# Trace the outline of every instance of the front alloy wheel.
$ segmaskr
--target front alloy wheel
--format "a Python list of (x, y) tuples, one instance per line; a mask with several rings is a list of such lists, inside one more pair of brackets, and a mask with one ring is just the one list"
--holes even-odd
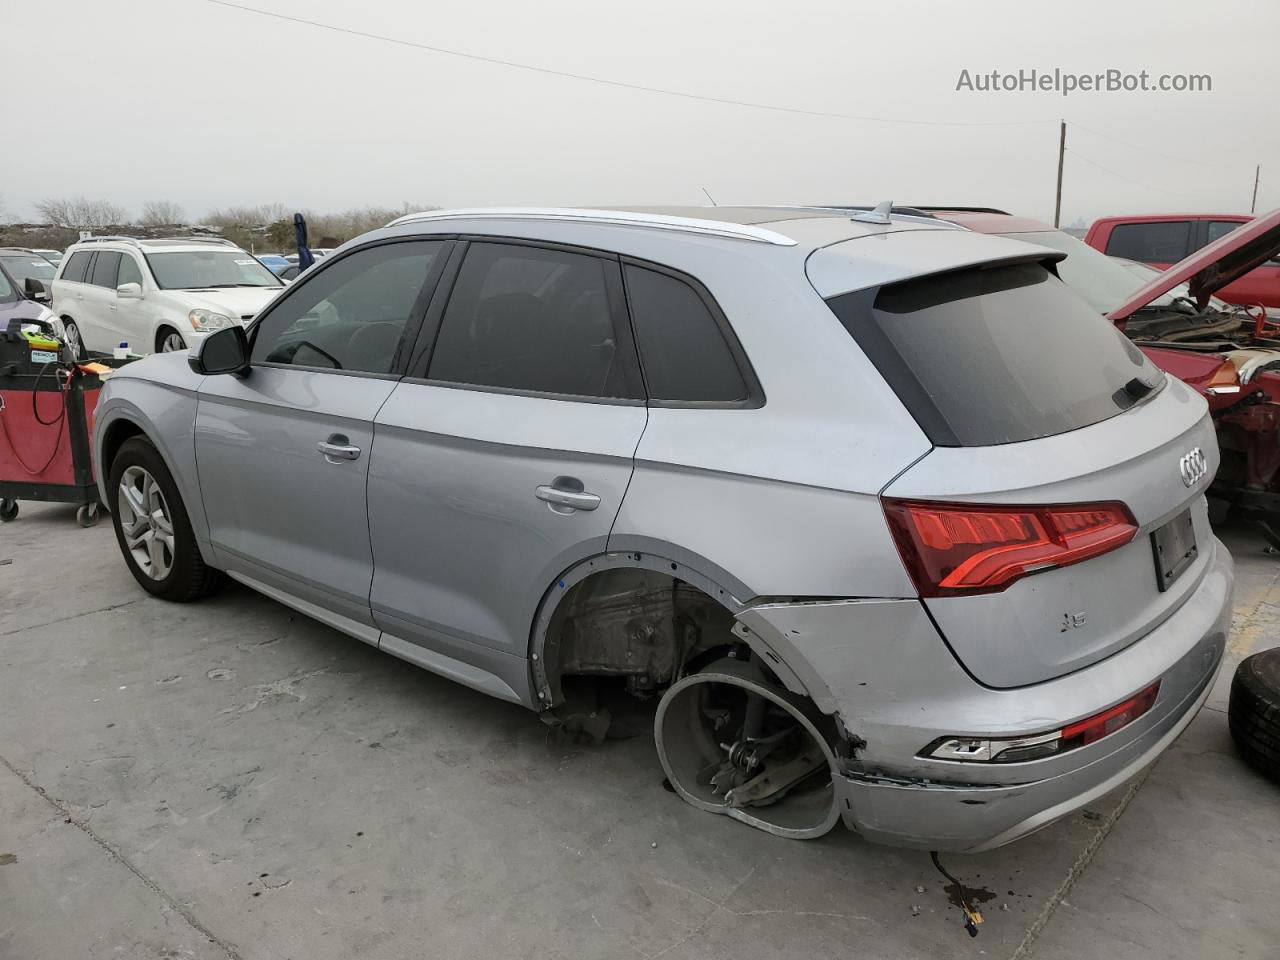
[(185, 351), (187, 347), (181, 336), (177, 331), (171, 330), (167, 330), (162, 337), (160, 346), (161, 352), (172, 352)]
[(111, 462), (107, 486), (113, 506), (112, 521), (118, 544), (133, 577), (144, 590), (163, 599), (186, 603), (205, 594), (218, 583), (219, 573), (204, 562), (182, 497), (167, 464), (147, 438), (136, 435), (123, 442)]
[(78, 327), (73, 321), (67, 321), (64, 325), (64, 338), (67, 346), (71, 351), (73, 359), (78, 361), (85, 359), (86, 355)]
[(175, 549), (173, 522), (162, 491), (152, 475), (144, 467), (135, 465), (125, 469), (119, 484), (117, 499), (119, 515), (126, 548), (131, 554), (139, 570), (152, 580), (163, 580), (168, 576), (173, 566)]

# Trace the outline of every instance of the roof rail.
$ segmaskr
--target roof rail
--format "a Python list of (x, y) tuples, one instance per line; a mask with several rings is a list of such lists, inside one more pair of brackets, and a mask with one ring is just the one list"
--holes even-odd
[(91, 236), (78, 241), (76, 243), (109, 242), (131, 242), (135, 244), (139, 242), (139, 238), (126, 236), (106, 235), (101, 236)]
[(724, 238), (745, 240), (781, 246), (796, 246), (796, 241), (777, 232), (752, 225), (685, 217), (637, 212), (567, 208), (471, 208), (454, 210), (428, 211), (402, 216), (386, 226), (394, 226), (412, 223), (454, 220), (525, 220), (551, 222), (589, 223), (659, 229)]
[(223, 237), (196, 235), (190, 236), (159, 237), (151, 238), (137, 238), (144, 242), (195, 243), (205, 242), (210, 243), (216, 243), (229, 246), (239, 246), (233, 241)]
[(146, 243), (214, 243), (227, 246), (238, 247), (235, 243), (227, 238), (198, 236), (172, 237), (158, 237), (154, 238), (146, 237), (114, 236), (109, 235), (105, 236), (92, 236), (76, 242), (81, 243), (104, 242), (119, 242), (130, 243), (140, 247)]

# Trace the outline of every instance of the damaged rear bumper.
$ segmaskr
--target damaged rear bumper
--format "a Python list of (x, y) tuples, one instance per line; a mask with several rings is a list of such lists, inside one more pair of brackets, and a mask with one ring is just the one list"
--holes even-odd
[[(740, 626), (758, 653), (786, 667), (779, 674), (789, 686), (800, 683), (821, 709), (836, 716), (855, 749), (832, 780), (844, 824), (874, 841), (897, 846), (972, 852), (998, 847), (1047, 826), (1123, 784), (1157, 759), (1194, 717), (1209, 694), (1222, 661), (1230, 618), (1233, 564), (1228, 551), (1214, 539), (1211, 558), (1197, 587), (1173, 615), (1138, 641), (1098, 663), (1056, 679), (1021, 688), (997, 689), (981, 686), (963, 671), (916, 600), (829, 601), (758, 605), (739, 614)], [(1095, 743), (1051, 757), (1014, 763), (971, 763), (920, 757), (921, 750), (941, 736), (1030, 736), (1060, 728), (1126, 699), (1159, 678), (1160, 694), (1151, 710), (1124, 728)]]
[(1009, 786), (994, 786), (896, 781), (867, 775), (837, 777), (834, 784), (845, 824), (873, 841), (890, 845), (971, 852), (990, 850), (1026, 836), (1089, 804), (1128, 781), (1156, 760), (1194, 718), (1209, 694), (1221, 660), (1221, 645), (1211, 671), (1202, 677), (1199, 689), (1190, 692), (1143, 735), (1107, 756), (1055, 777)]

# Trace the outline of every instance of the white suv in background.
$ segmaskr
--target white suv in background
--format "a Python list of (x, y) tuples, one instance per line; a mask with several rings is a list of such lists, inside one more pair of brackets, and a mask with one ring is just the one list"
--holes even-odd
[(212, 331), (250, 320), (285, 286), (267, 267), (228, 240), (210, 238), (139, 239), (123, 237), (99, 237), (82, 241), (69, 248), (53, 281), (52, 309), (64, 326), (67, 342), (81, 358), (88, 352), (108, 352), (124, 341), (135, 354), (185, 350)]

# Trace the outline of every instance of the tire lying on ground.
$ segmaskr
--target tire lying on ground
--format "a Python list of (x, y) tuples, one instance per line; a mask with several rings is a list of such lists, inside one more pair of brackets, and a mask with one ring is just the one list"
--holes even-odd
[(1229, 703), (1229, 723), (1232, 736), (1241, 755), (1257, 770), (1275, 781), (1280, 782), (1280, 647), (1252, 655), (1241, 662), (1233, 678)]

